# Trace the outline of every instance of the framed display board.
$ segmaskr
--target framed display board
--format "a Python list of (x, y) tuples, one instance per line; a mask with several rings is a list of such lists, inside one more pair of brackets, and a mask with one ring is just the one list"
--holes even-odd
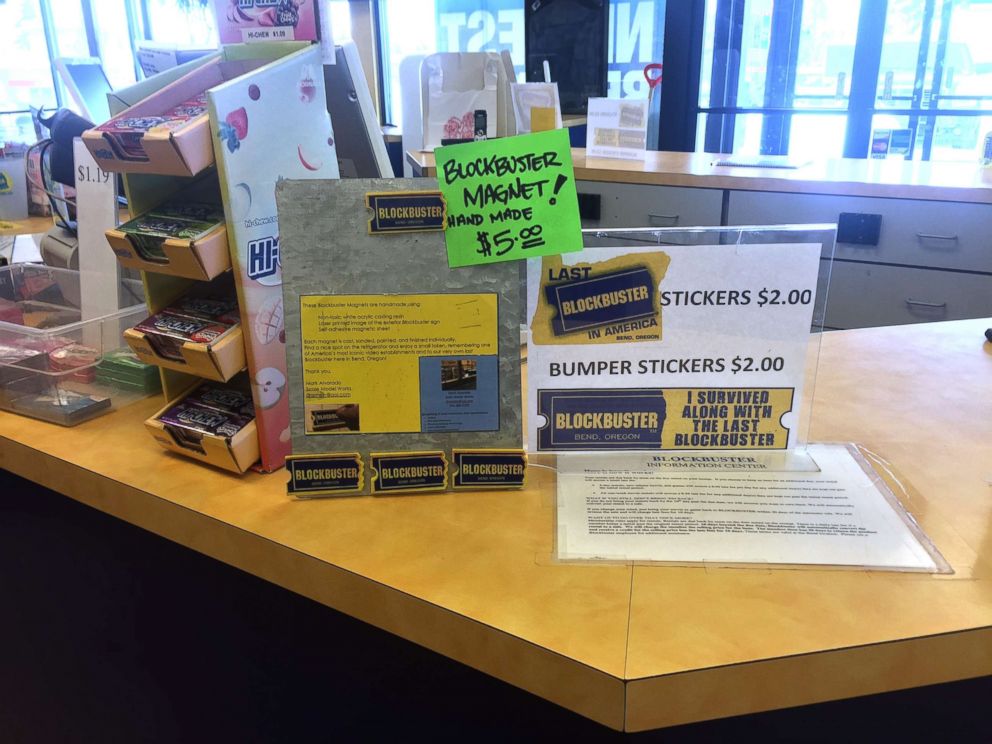
[[(444, 208), (435, 180), (352, 179), (337, 181), (283, 181), (277, 189), (283, 263), (283, 282), (292, 450), (306, 467), (289, 466), (297, 496), (441, 490), (465, 484), (469, 470), (494, 477), (472, 485), (493, 487), (522, 484), (520, 352), (520, 328), (523, 318), (519, 262), (449, 269), (443, 233)], [(480, 451), (488, 452), (486, 468), (459, 468), (459, 459)], [(514, 468), (504, 461), (512, 449), (517, 451)], [(515, 482), (495, 477), (515, 475)]]

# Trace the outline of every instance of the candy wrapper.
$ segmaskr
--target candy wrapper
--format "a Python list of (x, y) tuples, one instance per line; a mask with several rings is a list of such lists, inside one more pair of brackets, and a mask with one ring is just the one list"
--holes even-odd
[(163, 127), (173, 132), (185, 126), (192, 120), (207, 114), (205, 93), (201, 93), (160, 114), (143, 116), (125, 116), (114, 118), (96, 127), (110, 145), (119, 159), (130, 161), (149, 161), (141, 139), (152, 129)]
[(178, 361), (184, 360), (181, 350), (183, 344), (188, 341), (206, 344), (214, 342), (234, 327), (232, 324), (218, 323), (203, 319), (180, 315), (168, 311), (164, 311), (151, 316), (135, 326), (135, 330), (145, 334), (149, 342), (161, 356)]
[(218, 227), (223, 221), (223, 213), (219, 206), (202, 203), (166, 203), (121, 225), (118, 230), (125, 233), (139, 255), (146, 260), (162, 263), (167, 262), (163, 245), (166, 239), (182, 239), (194, 242)]
[(73, 343), (54, 350), (48, 353), (49, 366), (51, 370), (61, 372), (74, 370), (69, 378), (77, 381), (89, 383), (94, 381), (96, 376), (95, 364), (100, 360), (100, 350), (81, 344)]
[(251, 394), (246, 385), (210, 383), (206, 383), (197, 388), (183, 400), (187, 402), (229, 413), (251, 417), (255, 417), (255, 411)]
[(201, 443), (204, 435), (217, 436), (229, 440), (252, 421), (251, 417), (207, 407), (188, 400), (183, 400), (169, 408), (157, 418), (180, 445), (203, 452)]
[(166, 308), (166, 312), (233, 326), (241, 321), (236, 297), (222, 298), (218, 297), (187, 295), (176, 301)]

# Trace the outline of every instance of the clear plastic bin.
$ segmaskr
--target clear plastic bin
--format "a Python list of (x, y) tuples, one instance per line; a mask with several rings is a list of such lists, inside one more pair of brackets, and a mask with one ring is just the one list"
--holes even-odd
[(98, 314), (81, 305), (80, 274), (76, 271), (29, 264), (17, 264), (0, 268), (0, 409), (68, 426), (77, 424), (119, 406), (157, 392), (160, 388), (157, 368), (140, 362), (123, 341), (123, 331), (138, 322), (147, 314), (140, 281), (122, 280), (119, 290), (125, 309), (107, 314)]

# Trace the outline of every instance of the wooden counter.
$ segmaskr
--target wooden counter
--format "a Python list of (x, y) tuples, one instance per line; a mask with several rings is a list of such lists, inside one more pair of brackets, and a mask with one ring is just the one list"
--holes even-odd
[(817, 441), (857, 441), (889, 462), (893, 475), (908, 489), (907, 506), (956, 572), (947, 576), (840, 570), (795, 570), (559, 564), (552, 557), (554, 474), (546, 468), (531, 468), (531, 483), (524, 492), (447, 494), (293, 502), (285, 496), (285, 474), (231, 476), (165, 453), (146, 437), (140, 422), (160, 404), (154, 398), (69, 430), (0, 412), (0, 466), (63, 494), (479, 669), (614, 728), (634, 731), (992, 674), (992, 347), (981, 336), (992, 319), (831, 333), (823, 336), (812, 436)]
[[(734, 167), (714, 166), (713, 162), (723, 156), (707, 153), (649, 152), (645, 162), (586, 158), (584, 149), (572, 149), (576, 180), (730, 190), (792, 192), (992, 204), (992, 169), (983, 169), (974, 163), (898, 161), (892, 160), (841, 159), (813, 162), (799, 169)], [(416, 151), (405, 153), (415, 175), (435, 176), (434, 153)]]
[(45, 233), (55, 225), (52, 217), (42, 217), (32, 216), (22, 220), (8, 221), (0, 220), (0, 235), (20, 235)]

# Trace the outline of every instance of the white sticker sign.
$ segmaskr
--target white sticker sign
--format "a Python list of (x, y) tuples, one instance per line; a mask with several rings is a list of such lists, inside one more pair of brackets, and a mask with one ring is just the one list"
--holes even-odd
[(821, 247), (819, 243), (685, 246), (674, 245), (627, 248), (596, 248), (528, 261), (528, 438), (530, 451), (709, 450), (780, 450), (795, 447)]
[(598, 98), (590, 98), (588, 102), (586, 156), (594, 158), (608, 158), (638, 160), (644, 160), (647, 142), (648, 108), (649, 102), (645, 100)]

